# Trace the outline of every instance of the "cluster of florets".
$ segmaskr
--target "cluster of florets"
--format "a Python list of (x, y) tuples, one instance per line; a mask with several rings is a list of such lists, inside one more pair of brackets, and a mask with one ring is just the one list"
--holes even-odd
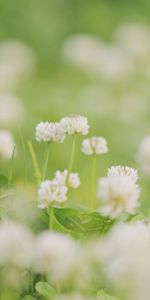
[(54, 179), (50, 180), (46, 180), (42, 182), (39, 188), (38, 193), (39, 198), (38, 207), (43, 209), (46, 208), (55, 203), (61, 203), (66, 201), (67, 199), (67, 193), (69, 188), (78, 188), (80, 185), (80, 181), (79, 177), (77, 173), (69, 173), (66, 169), (62, 172), (58, 170), (55, 175)]
[(101, 213), (107, 216), (111, 216), (112, 218), (116, 218), (122, 213), (124, 213), (133, 214), (138, 206), (139, 206), (138, 200), (140, 192), (139, 186), (136, 184), (138, 178), (137, 175), (137, 170), (127, 167), (116, 166), (116, 167), (109, 168), (107, 177), (105, 177), (99, 180), (98, 195), (101, 199), (102, 203), (102, 205), (100, 209)]
[(84, 135), (88, 134), (89, 129), (89, 125), (86, 117), (80, 116), (69, 116), (71, 117), (66, 117), (61, 119), (60, 122), (43, 122), (39, 123), (36, 127), (36, 131), (35, 135), (38, 142), (52, 142), (61, 143), (64, 141), (66, 134), (70, 135), (79, 134)]

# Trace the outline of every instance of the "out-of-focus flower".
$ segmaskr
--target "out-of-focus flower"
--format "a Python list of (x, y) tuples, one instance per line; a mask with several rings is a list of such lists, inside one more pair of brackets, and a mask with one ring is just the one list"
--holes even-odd
[[(0, 130), (0, 154), (3, 158), (7, 159), (11, 159), (15, 147), (15, 143), (12, 135), (9, 131), (5, 130)], [(15, 153), (16, 155), (16, 152)]]
[(149, 296), (150, 290), (149, 282), (150, 272), (150, 228), (144, 224), (137, 222), (139, 223), (123, 224), (119, 224), (115, 226), (112, 230), (98, 245), (99, 249), (99, 256), (104, 265), (104, 268), (108, 278), (115, 288), (118, 293), (120, 292), (126, 295), (128, 300), (147, 300)]
[(54, 179), (55, 180), (46, 180), (42, 182), (38, 191), (38, 207), (43, 209), (48, 207), (56, 202), (61, 203), (67, 200), (67, 193), (68, 189), (67, 186), (64, 185), (58, 182)]
[(85, 139), (82, 143), (82, 152), (88, 155), (99, 154), (103, 154), (108, 152), (108, 148), (106, 139), (102, 137), (92, 137), (88, 139)]
[(0, 43), (0, 89), (8, 89), (14, 87), (20, 78), (29, 74), (32, 73), (35, 67), (35, 55), (32, 49), (20, 41), (10, 40), (6, 41), (4, 41)]
[(83, 135), (87, 135), (89, 130), (89, 126), (87, 118), (82, 116), (77, 115), (75, 116), (69, 116), (61, 119), (61, 124), (64, 129), (65, 133), (69, 135), (79, 134)]
[(1, 223), (0, 224), (0, 265), (2, 266), (6, 265), (15, 266), (20, 268), (29, 267), (32, 262), (33, 256), (32, 257), (33, 251), (32, 253), (33, 247), (33, 237), (30, 231), (22, 225), (12, 222), (7, 222), (9, 221)]
[(141, 24), (132, 23), (130, 24), (126, 24), (119, 27), (116, 32), (116, 36), (117, 40), (123, 47), (127, 51), (135, 58), (142, 59), (150, 55), (150, 28), (145, 25)]
[(108, 177), (121, 176), (125, 176), (129, 177), (135, 184), (137, 182), (138, 178), (137, 170), (133, 168), (131, 168), (127, 166), (122, 166), (118, 165), (120, 166), (112, 166), (112, 167), (108, 169)]
[(46, 231), (39, 235), (37, 238), (35, 250), (35, 268), (38, 272), (43, 273), (43, 272), (52, 275), (53, 280), (62, 280), (72, 274), (76, 268), (76, 265), (78, 261), (79, 253), (79, 248), (80, 249), (76, 242), (70, 237), (69, 236), (58, 233)]
[(78, 66), (89, 72), (97, 72), (97, 63), (98, 65), (101, 60), (102, 62), (105, 52), (105, 45), (102, 41), (97, 38), (93, 36), (87, 35), (73, 35), (75, 36), (70, 36), (64, 43), (62, 51), (63, 55), (65, 59), (73, 64)]
[(65, 137), (65, 133), (63, 127), (60, 123), (55, 122), (55, 123), (44, 122), (40, 122), (36, 127), (36, 134), (35, 132), (36, 140), (39, 142), (53, 142), (60, 143), (64, 142)]
[(141, 169), (144, 173), (145, 175), (149, 176), (150, 174), (150, 135), (146, 136), (145, 136), (141, 142), (139, 146), (138, 152), (137, 155), (137, 160)]
[(69, 171), (65, 170), (62, 172), (58, 170), (55, 175), (55, 178), (54, 179), (59, 183), (63, 185), (69, 185), (67, 186), (73, 188), (77, 188), (79, 187), (81, 183), (80, 182), (79, 175), (76, 173), (70, 173), (68, 176), (68, 172)]
[(96, 38), (91, 36), (81, 35), (73, 36), (67, 39), (63, 47), (63, 54), (66, 60), (80, 67), (86, 71), (90, 74), (93, 73), (97, 75), (101, 75), (107, 79), (112, 80), (123, 78), (130, 75), (133, 71), (134, 65), (132, 59), (122, 48), (115, 44), (111, 46)]
[(129, 176), (121, 176), (117, 175), (119, 176), (113, 176), (101, 178), (99, 182), (98, 193), (98, 197), (100, 197), (102, 202), (102, 206), (100, 209), (101, 213), (107, 216), (109, 216), (113, 218), (117, 218), (120, 214), (124, 213), (128, 213), (131, 214), (135, 213), (135, 209), (139, 206), (138, 200), (140, 191), (139, 188)]
[(1, 93), (0, 96), (0, 124), (9, 125), (13, 126), (18, 124), (23, 118), (24, 114), (24, 109), (23, 105), (15, 95), (8, 93)]

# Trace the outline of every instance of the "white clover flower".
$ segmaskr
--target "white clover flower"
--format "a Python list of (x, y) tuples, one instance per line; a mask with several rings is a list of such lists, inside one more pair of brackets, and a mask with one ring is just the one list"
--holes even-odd
[(68, 188), (64, 185), (59, 183), (55, 180), (46, 180), (42, 182), (38, 191), (38, 207), (43, 209), (48, 207), (55, 202), (61, 203), (67, 200), (67, 196)]
[(77, 115), (75, 116), (69, 116), (61, 119), (60, 124), (61, 122), (62, 127), (63, 127), (66, 134), (72, 135), (76, 134), (87, 135), (89, 130), (89, 126), (87, 118), (82, 116)]
[(140, 167), (144, 174), (148, 176), (150, 175), (150, 135), (146, 136), (145, 136), (141, 142), (139, 146), (138, 152), (137, 155), (137, 160)]
[(146, 300), (149, 298), (150, 288), (149, 284), (150, 270), (150, 229), (145, 225), (141, 223), (137, 223), (124, 224), (120, 224), (116, 225), (108, 235), (100, 242), (98, 246), (99, 250), (99, 255), (100, 259), (103, 263), (105, 272), (109, 280), (118, 291), (125, 292), (128, 300)]
[(127, 176), (113, 176), (109, 177), (105, 177), (101, 179), (100, 179), (99, 183), (98, 192), (98, 197), (100, 197), (102, 202), (102, 206), (100, 210), (103, 215), (109, 216), (113, 218), (117, 218), (121, 213), (127, 213), (132, 214), (136, 211), (135, 210), (139, 205), (138, 200), (140, 191), (138, 186)]
[(81, 184), (80, 179), (78, 173), (70, 173), (68, 176), (68, 172), (69, 171), (65, 170), (62, 172), (58, 170), (55, 175), (55, 178), (54, 179), (59, 183), (63, 185), (68, 185), (68, 187), (74, 188), (78, 188), (80, 185)]
[(58, 278), (63, 279), (71, 273), (76, 267), (78, 260), (80, 249), (73, 239), (69, 236), (59, 233), (52, 232), (48, 231), (45, 231), (37, 237), (37, 239), (35, 249), (35, 268), (37, 272), (51, 274), (53, 279), (57, 279), (57, 283), (58, 282)]
[(108, 152), (108, 148), (106, 139), (102, 137), (94, 137), (96, 136), (92, 137), (88, 139), (83, 140), (82, 145), (82, 152), (86, 154), (86, 155), (99, 154), (103, 154)]
[(126, 176), (128, 177), (135, 183), (137, 182), (138, 178), (137, 170), (133, 168), (131, 168), (127, 166), (122, 166), (118, 165), (120, 166), (112, 166), (112, 167), (108, 169), (108, 173), (107, 176), (109, 177), (120, 176), (118, 175), (122, 176)]
[(63, 128), (61, 124), (57, 122), (53, 123), (45, 122), (40, 122), (36, 127), (36, 134), (35, 132), (36, 140), (39, 142), (55, 142), (60, 143), (64, 142), (65, 137), (65, 133)]
[[(15, 143), (12, 135), (9, 131), (5, 130), (0, 130), (0, 154), (3, 158), (7, 159), (11, 159), (15, 146)], [(15, 153), (16, 155), (16, 152)]]
[(1, 266), (8, 265), (15, 266), (21, 268), (28, 267), (32, 261), (33, 256), (32, 258), (33, 251), (32, 253), (33, 245), (33, 237), (30, 231), (22, 225), (12, 222), (7, 222), (0, 223), (0, 264)]

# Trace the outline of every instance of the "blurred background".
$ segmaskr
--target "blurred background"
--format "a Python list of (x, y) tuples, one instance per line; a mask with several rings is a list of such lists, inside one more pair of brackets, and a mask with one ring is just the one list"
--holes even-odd
[[(44, 146), (34, 140), (35, 125), (41, 121), (58, 121), (61, 117), (72, 114), (79, 114), (87, 117), (91, 126), (90, 135), (98, 135), (103, 136), (107, 139), (110, 151), (107, 155), (98, 158), (97, 169), (97, 176), (105, 175), (109, 166), (119, 164), (137, 167), (136, 154), (142, 138), (150, 134), (150, 16), (150, 0), (128, 0), (124, 1), (114, 0), (45, 0), (41, 1), (33, 0), (20, 1), (16, 0), (0, 0), (0, 128), (10, 130), (14, 135), (17, 144), (18, 152), (15, 165), (15, 174), (20, 182), (24, 179), (26, 166), (28, 179), (33, 180), (33, 170), (28, 150), (26, 144), (27, 140), (32, 140), (41, 166), (43, 161)], [(55, 170), (67, 168), (70, 151), (71, 140), (68, 139), (63, 145), (52, 145), (50, 160), (49, 176), (53, 177)], [(83, 138), (79, 138), (74, 170), (79, 172), (83, 183), (83, 193), (81, 198), (86, 197), (86, 187), (89, 182), (87, 175), (91, 166), (91, 159), (80, 152), (80, 145)], [(149, 195), (150, 191), (149, 178), (140, 172), (140, 182), (142, 189), (143, 209), (147, 214), (150, 210)], [(2, 173), (6, 173), (10, 163), (1, 161)], [(23, 138), (25, 145), (25, 152), (23, 145)], [(150, 153), (148, 158), (150, 164)]]

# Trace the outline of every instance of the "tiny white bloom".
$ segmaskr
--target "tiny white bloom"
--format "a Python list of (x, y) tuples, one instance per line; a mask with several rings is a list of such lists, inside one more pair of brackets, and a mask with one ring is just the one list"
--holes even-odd
[(79, 187), (81, 183), (79, 177), (77, 173), (70, 173), (69, 175), (68, 182), (69, 186), (73, 188), (78, 188)]
[(141, 142), (139, 146), (138, 152), (137, 155), (137, 160), (141, 169), (145, 175), (149, 176), (150, 174), (150, 135), (146, 136), (145, 136)]
[(131, 168), (127, 166), (122, 166), (118, 165), (120, 166), (112, 166), (112, 167), (108, 169), (108, 177), (119, 176), (117, 175), (123, 176), (125, 176), (129, 177), (132, 181), (136, 183), (138, 179), (138, 177), (137, 170), (133, 168)]
[(77, 115), (75, 116), (69, 116), (61, 119), (60, 123), (61, 123), (66, 133), (67, 134), (72, 135), (76, 134), (87, 135), (89, 130), (89, 126), (87, 118), (82, 116)]
[(64, 141), (65, 137), (65, 133), (63, 128), (61, 124), (57, 122), (53, 123), (54, 122), (48, 123), (50, 122), (40, 122), (36, 127), (36, 134), (35, 132), (36, 140), (39, 142), (53, 142), (62, 143)]
[(64, 185), (59, 183), (55, 180), (46, 180), (42, 182), (38, 191), (38, 198), (39, 196), (38, 203), (38, 207), (43, 209), (45, 208), (49, 208), (47, 207), (55, 202), (61, 203), (67, 200), (67, 194), (68, 188)]
[(127, 176), (113, 176), (111, 177), (105, 177), (99, 180), (98, 197), (100, 197), (102, 202), (102, 206), (100, 209), (101, 213), (107, 216), (109, 216), (113, 218), (117, 218), (121, 213), (127, 213), (131, 214), (135, 213), (135, 209), (139, 206), (138, 200), (140, 191), (138, 185), (135, 184), (133, 180), (129, 179), (131, 178)]
[(102, 137), (96, 137), (94, 136), (88, 139), (83, 140), (82, 145), (82, 152), (86, 154), (86, 155), (99, 154), (103, 154), (108, 152), (108, 148), (106, 139)]
[(0, 130), (0, 154), (3, 158), (7, 159), (11, 159), (15, 146), (15, 143), (12, 135), (9, 131), (5, 130)]
[[(70, 173), (68, 176), (68, 172), (69, 171), (65, 170), (62, 172), (58, 170), (55, 175), (55, 178), (54, 179), (59, 183), (63, 185), (68, 185), (68, 187), (74, 188), (78, 188), (80, 185), (81, 184), (80, 179), (78, 173)], [(68, 183), (67, 181), (68, 178)]]

